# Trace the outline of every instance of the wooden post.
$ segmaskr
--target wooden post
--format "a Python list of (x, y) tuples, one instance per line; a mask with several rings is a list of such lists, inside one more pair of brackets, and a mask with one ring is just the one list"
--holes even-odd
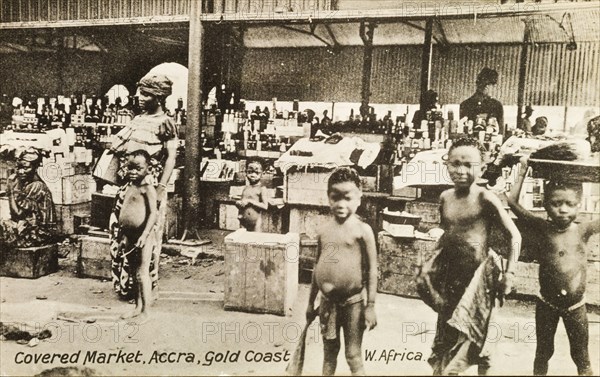
[[(518, 87), (517, 110), (517, 118), (516, 122), (517, 128), (523, 129), (523, 122), (522, 118), (524, 102), (524, 96), (526, 76), (527, 62), (528, 58), (529, 38), (529, 22), (525, 20), (525, 24), (524, 39), (521, 48), (520, 60), (519, 65)], [(505, 125), (499, 125), (502, 127)]]
[[(229, 59), (228, 85), (231, 92), (235, 94), (234, 103), (233, 105), (237, 107), (240, 100), (242, 79), (242, 73), (244, 57), (245, 53), (244, 40), (245, 27), (240, 26), (239, 27), (230, 29), (229, 43), (231, 43)], [(230, 97), (226, 99), (229, 101)]]
[(200, 1), (191, 1), (190, 6), (189, 51), (188, 68), (189, 72), (188, 83), (188, 98), (187, 102), (188, 114), (185, 138), (185, 169), (184, 173), (185, 191), (185, 199), (183, 203), (183, 210), (185, 221), (185, 229), (182, 239), (200, 239), (199, 233), (201, 216), (200, 183), (200, 175), (199, 177), (201, 159), (200, 148), (200, 136), (202, 125), (201, 117), (202, 81), (203, 74), (202, 65), (203, 39), (204, 30), (200, 19), (202, 11)]
[(429, 18), (426, 22), (425, 35), (423, 48), (422, 55), (421, 74), (420, 97), (420, 107), (421, 111), (426, 111), (425, 105), (422, 101), (423, 99), (423, 95), (426, 91), (430, 89), (431, 75), (432, 54), (433, 18)]
[(360, 26), (360, 35), (364, 45), (362, 78), (361, 95), (361, 102), (360, 113), (363, 117), (368, 115), (369, 111), (370, 89), (372, 65), (373, 45), (374, 30), (377, 25), (370, 23), (368, 25), (363, 22)]

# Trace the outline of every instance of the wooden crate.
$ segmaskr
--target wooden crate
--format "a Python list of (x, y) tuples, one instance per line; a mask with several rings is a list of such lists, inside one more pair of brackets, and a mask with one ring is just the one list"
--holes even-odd
[(330, 211), (329, 207), (321, 207), (309, 206), (296, 205), (290, 206), (289, 213), (289, 231), (294, 233), (305, 234), (312, 238), (316, 238), (317, 234), (317, 231), (330, 216)]
[(329, 206), (329, 202), (327, 194), (327, 185), (329, 177), (334, 170), (315, 168), (302, 169), (292, 168), (286, 173), (285, 192), (285, 199), (288, 204), (299, 204), (321, 206)]
[(385, 231), (378, 233), (378, 292), (411, 297), (419, 297), (416, 290), (415, 275), (420, 265), (435, 255), (437, 243), (434, 241), (410, 239), (411, 238), (395, 238)]
[(78, 260), (78, 267), (77, 271), (78, 277), (87, 277), (103, 279), (111, 279), (111, 265), (110, 244), (110, 240), (106, 238), (87, 236), (81, 238)]
[(90, 225), (103, 229), (108, 229), (109, 225), (110, 215), (112, 211), (115, 199), (114, 195), (105, 194), (98, 192), (94, 192), (91, 197), (91, 218)]
[(96, 183), (91, 174), (78, 174), (59, 177), (42, 177), (52, 194), (52, 197), (55, 204), (78, 204), (91, 201), (92, 199), (92, 193), (96, 191)]
[(242, 229), (232, 233), (225, 238), (225, 269), (227, 273), (225, 288), (224, 306), (226, 310), (235, 310), (282, 315), (290, 315), (292, 306), (297, 294), (298, 286), (299, 235), (292, 233), (280, 235), (266, 233), (248, 232)]
[(69, 235), (77, 232), (75, 219), (77, 216), (82, 217), (90, 216), (91, 212), (91, 201), (89, 202), (74, 204), (55, 204), (55, 208), (57, 219), (57, 230), (60, 235)]
[(0, 276), (6, 276), (22, 278), (38, 278), (58, 271), (58, 244), (51, 244), (38, 247), (20, 248), (9, 248), (3, 249), (0, 253)]

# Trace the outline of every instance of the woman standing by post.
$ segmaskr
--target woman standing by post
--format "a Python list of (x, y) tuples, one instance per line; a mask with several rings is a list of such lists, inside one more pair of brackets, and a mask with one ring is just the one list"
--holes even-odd
[[(174, 122), (164, 111), (165, 99), (172, 93), (172, 82), (165, 75), (149, 74), (140, 80), (137, 93), (142, 113), (132, 119), (129, 125), (119, 132), (115, 145), (112, 149), (118, 156), (123, 157), (128, 153), (141, 149), (147, 151), (151, 156), (151, 174), (156, 188), (158, 204), (158, 214), (156, 224), (153, 230), (156, 236), (147, 238), (153, 240), (150, 273), (153, 289), (157, 288), (159, 260), (161, 249), (167, 205), (167, 195), (166, 188), (174, 168), (178, 143), (177, 132)], [(115, 291), (124, 298), (132, 298), (132, 272), (127, 258), (128, 252), (123, 241), (123, 235), (118, 225), (119, 214), (123, 203), (125, 190), (120, 190), (117, 194), (109, 225), (111, 240), (112, 275)], [(121, 161), (119, 172), (120, 177), (126, 177), (126, 165)]]

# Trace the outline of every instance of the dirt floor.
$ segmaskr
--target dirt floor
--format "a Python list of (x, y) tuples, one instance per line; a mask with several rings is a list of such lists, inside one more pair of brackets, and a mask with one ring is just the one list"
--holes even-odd
[[(292, 316), (286, 317), (223, 310), (224, 261), (218, 256), (196, 260), (192, 266), (190, 257), (163, 255), (160, 270), (160, 297), (151, 309), (150, 321), (140, 325), (118, 319), (121, 314), (131, 308), (131, 304), (117, 300), (109, 281), (76, 278), (73, 255), (61, 260), (61, 271), (35, 280), (0, 277), (0, 319), (4, 325), (11, 324), (28, 331), (52, 330), (52, 337), (28, 345), (4, 339), (0, 343), (0, 375), (33, 375), (57, 367), (75, 366), (88, 368), (97, 375), (284, 375), (288, 359), (295, 349), (303, 325), (309, 285), (301, 283)], [(434, 335), (436, 314), (419, 300), (380, 294), (377, 303), (378, 328), (365, 334), (362, 351), (375, 357), (365, 363), (367, 374), (390, 375), (431, 375), (431, 369), (426, 361)], [(531, 375), (535, 348), (534, 304), (514, 299), (498, 310), (490, 335), (495, 346), (495, 374), (512, 375)], [(550, 365), (550, 375), (573, 375), (577, 371), (569, 356), (568, 341), (563, 326), (559, 325), (556, 341), (556, 350)], [(322, 346), (317, 321), (309, 329), (306, 353), (305, 375), (320, 375), (322, 361)], [(600, 372), (600, 322), (597, 313), (590, 313), (590, 351), (594, 372)], [(342, 348), (338, 364), (338, 375), (349, 375)], [(212, 247), (218, 251), (222, 236), (218, 235)], [(466, 374), (476, 375), (476, 368), (470, 368)]]

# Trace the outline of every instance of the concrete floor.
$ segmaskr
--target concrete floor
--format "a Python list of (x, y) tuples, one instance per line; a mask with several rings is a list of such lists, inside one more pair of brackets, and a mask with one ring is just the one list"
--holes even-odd
[[(131, 305), (116, 298), (108, 281), (75, 278), (73, 259), (62, 259), (59, 273), (33, 280), (0, 277), (0, 320), (4, 323), (25, 324), (53, 330), (53, 337), (32, 348), (6, 339), (0, 342), (0, 375), (33, 375), (54, 367), (63, 366), (57, 357), (52, 364), (34, 363), (19, 363), (36, 355), (60, 353), (75, 354), (80, 351), (79, 365), (92, 369), (98, 375), (284, 375), (287, 361), (245, 361), (246, 356), (261, 354), (264, 359), (293, 353), (302, 327), (308, 294), (308, 286), (301, 283), (291, 318), (223, 310), (224, 265), (221, 259), (198, 260), (192, 267), (189, 258), (164, 256), (161, 265), (160, 298), (151, 309), (150, 321), (141, 325), (132, 325), (118, 319)], [(366, 373), (381, 375), (431, 375), (431, 369), (426, 361), (434, 335), (436, 314), (419, 300), (380, 294), (377, 303), (378, 328), (365, 334), (362, 351), (375, 352), (375, 360), (365, 362)], [(497, 314), (493, 327), (497, 333), (495, 374), (512, 375), (531, 375), (535, 348), (534, 304), (520, 301), (509, 301)], [(577, 371), (569, 356), (568, 341), (563, 326), (559, 325), (556, 341), (556, 350), (550, 366), (550, 375), (573, 375)], [(309, 331), (304, 375), (320, 375), (322, 362), (322, 346), (317, 323), (313, 323)], [(110, 363), (83, 363), (86, 352), (106, 353), (133, 352), (132, 359), (139, 351), (138, 362), (123, 363), (112, 359)], [(600, 355), (600, 325), (598, 314), (590, 314), (590, 351), (594, 369), (598, 374)], [(339, 358), (337, 375), (348, 375), (349, 371), (342, 351)], [(381, 356), (383, 352), (389, 355), (390, 351), (399, 354), (394, 361)], [(158, 354), (171, 355), (171, 361), (160, 362)], [(410, 351), (414, 357), (420, 353), (422, 360), (407, 360)], [(59, 319), (64, 317), (81, 319), (74, 322)], [(471, 368), (466, 374), (476, 375), (476, 368)], [(230, 360), (239, 350), (239, 360)], [(229, 356), (229, 362), (215, 360)]]

